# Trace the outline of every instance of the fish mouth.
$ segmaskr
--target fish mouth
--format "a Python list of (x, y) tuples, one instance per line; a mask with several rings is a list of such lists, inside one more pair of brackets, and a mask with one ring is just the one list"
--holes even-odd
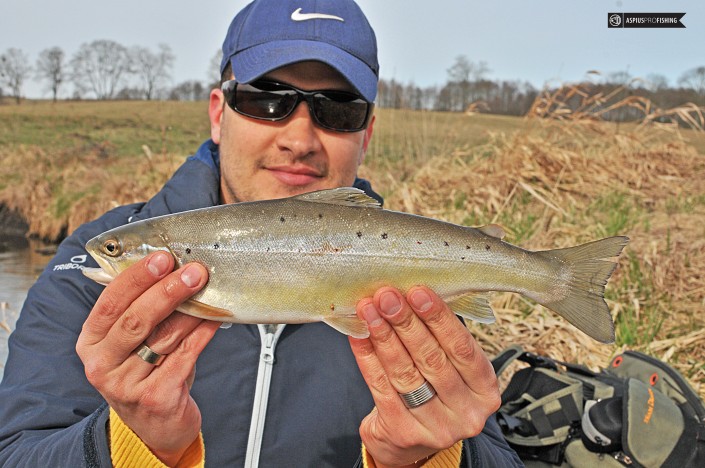
[(109, 284), (115, 277), (111, 275), (102, 268), (100, 267), (95, 268), (87, 267), (82, 268), (82, 273), (87, 277), (100, 284), (105, 285)]

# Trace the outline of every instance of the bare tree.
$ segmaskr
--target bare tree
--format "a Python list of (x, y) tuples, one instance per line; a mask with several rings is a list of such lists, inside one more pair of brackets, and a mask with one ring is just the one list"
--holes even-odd
[(701, 96), (705, 96), (705, 66), (700, 66), (687, 71), (682, 74), (678, 81), (681, 85), (692, 89)]
[(169, 97), (170, 100), (187, 101), (194, 101), (203, 100), (208, 98), (208, 90), (204, 87), (202, 83), (196, 80), (189, 80), (181, 83), (170, 90)]
[(646, 77), (645, 88), (653, 92), (656, 92), (668, 89), (668, 78), (664, 75), (655, 73), (651, 73)]
[(222, 52), (219, 48), (214, 55), (210, 59), (207, 72), (207, 83), (210, 89), (219, 87), (219, 85), (221, 78), (221, 73), (220, 68), (222, 56)]
[(16, 100), (18, 105), (21, 101), (21, 92), (23, 84), (30, 74), (32, 70), (26, 54), (21, 50), (14, 48), (9, 48), (5, 53), (0, 56), (0, 85), (7, 86)]
[(175, 58), (169, 46), (164, 44), (159, 44), (159, 51), (155, 53), (146, 48), (138, 46), (132, 48), (130, 54), (134, 71), (140, 83), (144, 96), (148, 101), (155, 97), (155, 91), (161, 86), (169, 82), (171, 78), (171, 72)]
[(131, 71), (131, 64), (127, 48), (116, 42), (109, 40), (97, 40), (87, 44), (83, 44), (71, 59), (72, 79), (79, 92), (92, 91), (98, 99), (112, 99), (125, 78)]
[(62, 49), (58, 47), (42, 50), (36, 63), (36, 77), (45, 80), (49, 83), (47, 87), (52, 93), (53, 101), (56, 102), (60, 86), (66, 80), (65, 59), (65, 55)]
[(478, 91), (482, 91), (477, 86), (473, 86), (474, 83), (478, 83), (484, 81), (487, 74), (490, 70), (486, 62), (482, 61), (476, 64), (471, 62), (466, 56), (462, 55), (457, 57), (454, 65), (447, 70), (448, 76), (448, 80), (450, 85), (449, 89), (451, 100), (451, 108), (458, 110), (465, 110), (470, 103), (478, 99)]

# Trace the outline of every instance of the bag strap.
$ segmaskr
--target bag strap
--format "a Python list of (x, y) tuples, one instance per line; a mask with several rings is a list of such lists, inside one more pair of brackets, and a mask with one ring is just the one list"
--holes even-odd
[(528, 364), (533, 367), (539, 367), (557, 370), (558, 368), (557, 362), (563, 365), (567, 365), (559, 361), (556, 361), (550, 358), (525, 351), (520, 345), (511, 345), (498, 354), (491, 362), (496, 375), (499, 377), (510, 364), (517, 359)]

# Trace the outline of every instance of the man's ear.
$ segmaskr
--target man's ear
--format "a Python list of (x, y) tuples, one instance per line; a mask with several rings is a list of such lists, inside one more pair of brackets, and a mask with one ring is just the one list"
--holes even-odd
[(369, 143), (372, 137), (374, 124), (375, 122), (376, 116), (373, 115), (367, 127), (364, 131), (364, 136), (362, 150), (359, 158), (358, 165), (361, 165), (364, 161), (365, 156), (368, 148)]
[(222, 90), (218, 88), (213, 88), (210, 93), (209, 108), (209, 117), (211, 129), (211, 138), (215, 144), (220, 144), (221, 130), (221, 125), (223, 117), (225, 102), (225, 98)]

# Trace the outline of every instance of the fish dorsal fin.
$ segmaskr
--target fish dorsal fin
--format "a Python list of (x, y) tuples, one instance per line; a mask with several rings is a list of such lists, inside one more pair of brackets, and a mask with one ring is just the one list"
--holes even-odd
[(495, 323), (495, 317), (489, 302), (488, 294), (484, 292), (479, 293), (475, 292), (471, 292), (452, 298), (447, 301), (448, 305), (454, 313), (463, 317), (483, 323)]
[(349, 206), (354, 206), (370, 208), (381, 208), (380, 202), (369, 196), (363, 191), (359, 189), (351, 187), (342, 187), (338, 188), (311, 192), (296, 196), (295, 199), (312, 202)]
[(504, 230), (500, 225), (496, 224), (489, 224), (478, 228), (478, 230), (489, 236), (502, 240), (506, 236), (506, 232)]
[(219, 321), (225, 321), (229, 318), (233, 318), (233, 314), (230, 311), (205, 304), (191, 299), (184, 302), (177, 307), (177, 310), (185, 314), (201, 318)]
[(349, 335), (355, 338), (365, 338), (369, 337), (369, 332), (367, 323), (360, 319), (355, 315), (347, 315), (343, 316), (339, 316), (327, 317), (323, 319), (323, 322), (344, 334)]

